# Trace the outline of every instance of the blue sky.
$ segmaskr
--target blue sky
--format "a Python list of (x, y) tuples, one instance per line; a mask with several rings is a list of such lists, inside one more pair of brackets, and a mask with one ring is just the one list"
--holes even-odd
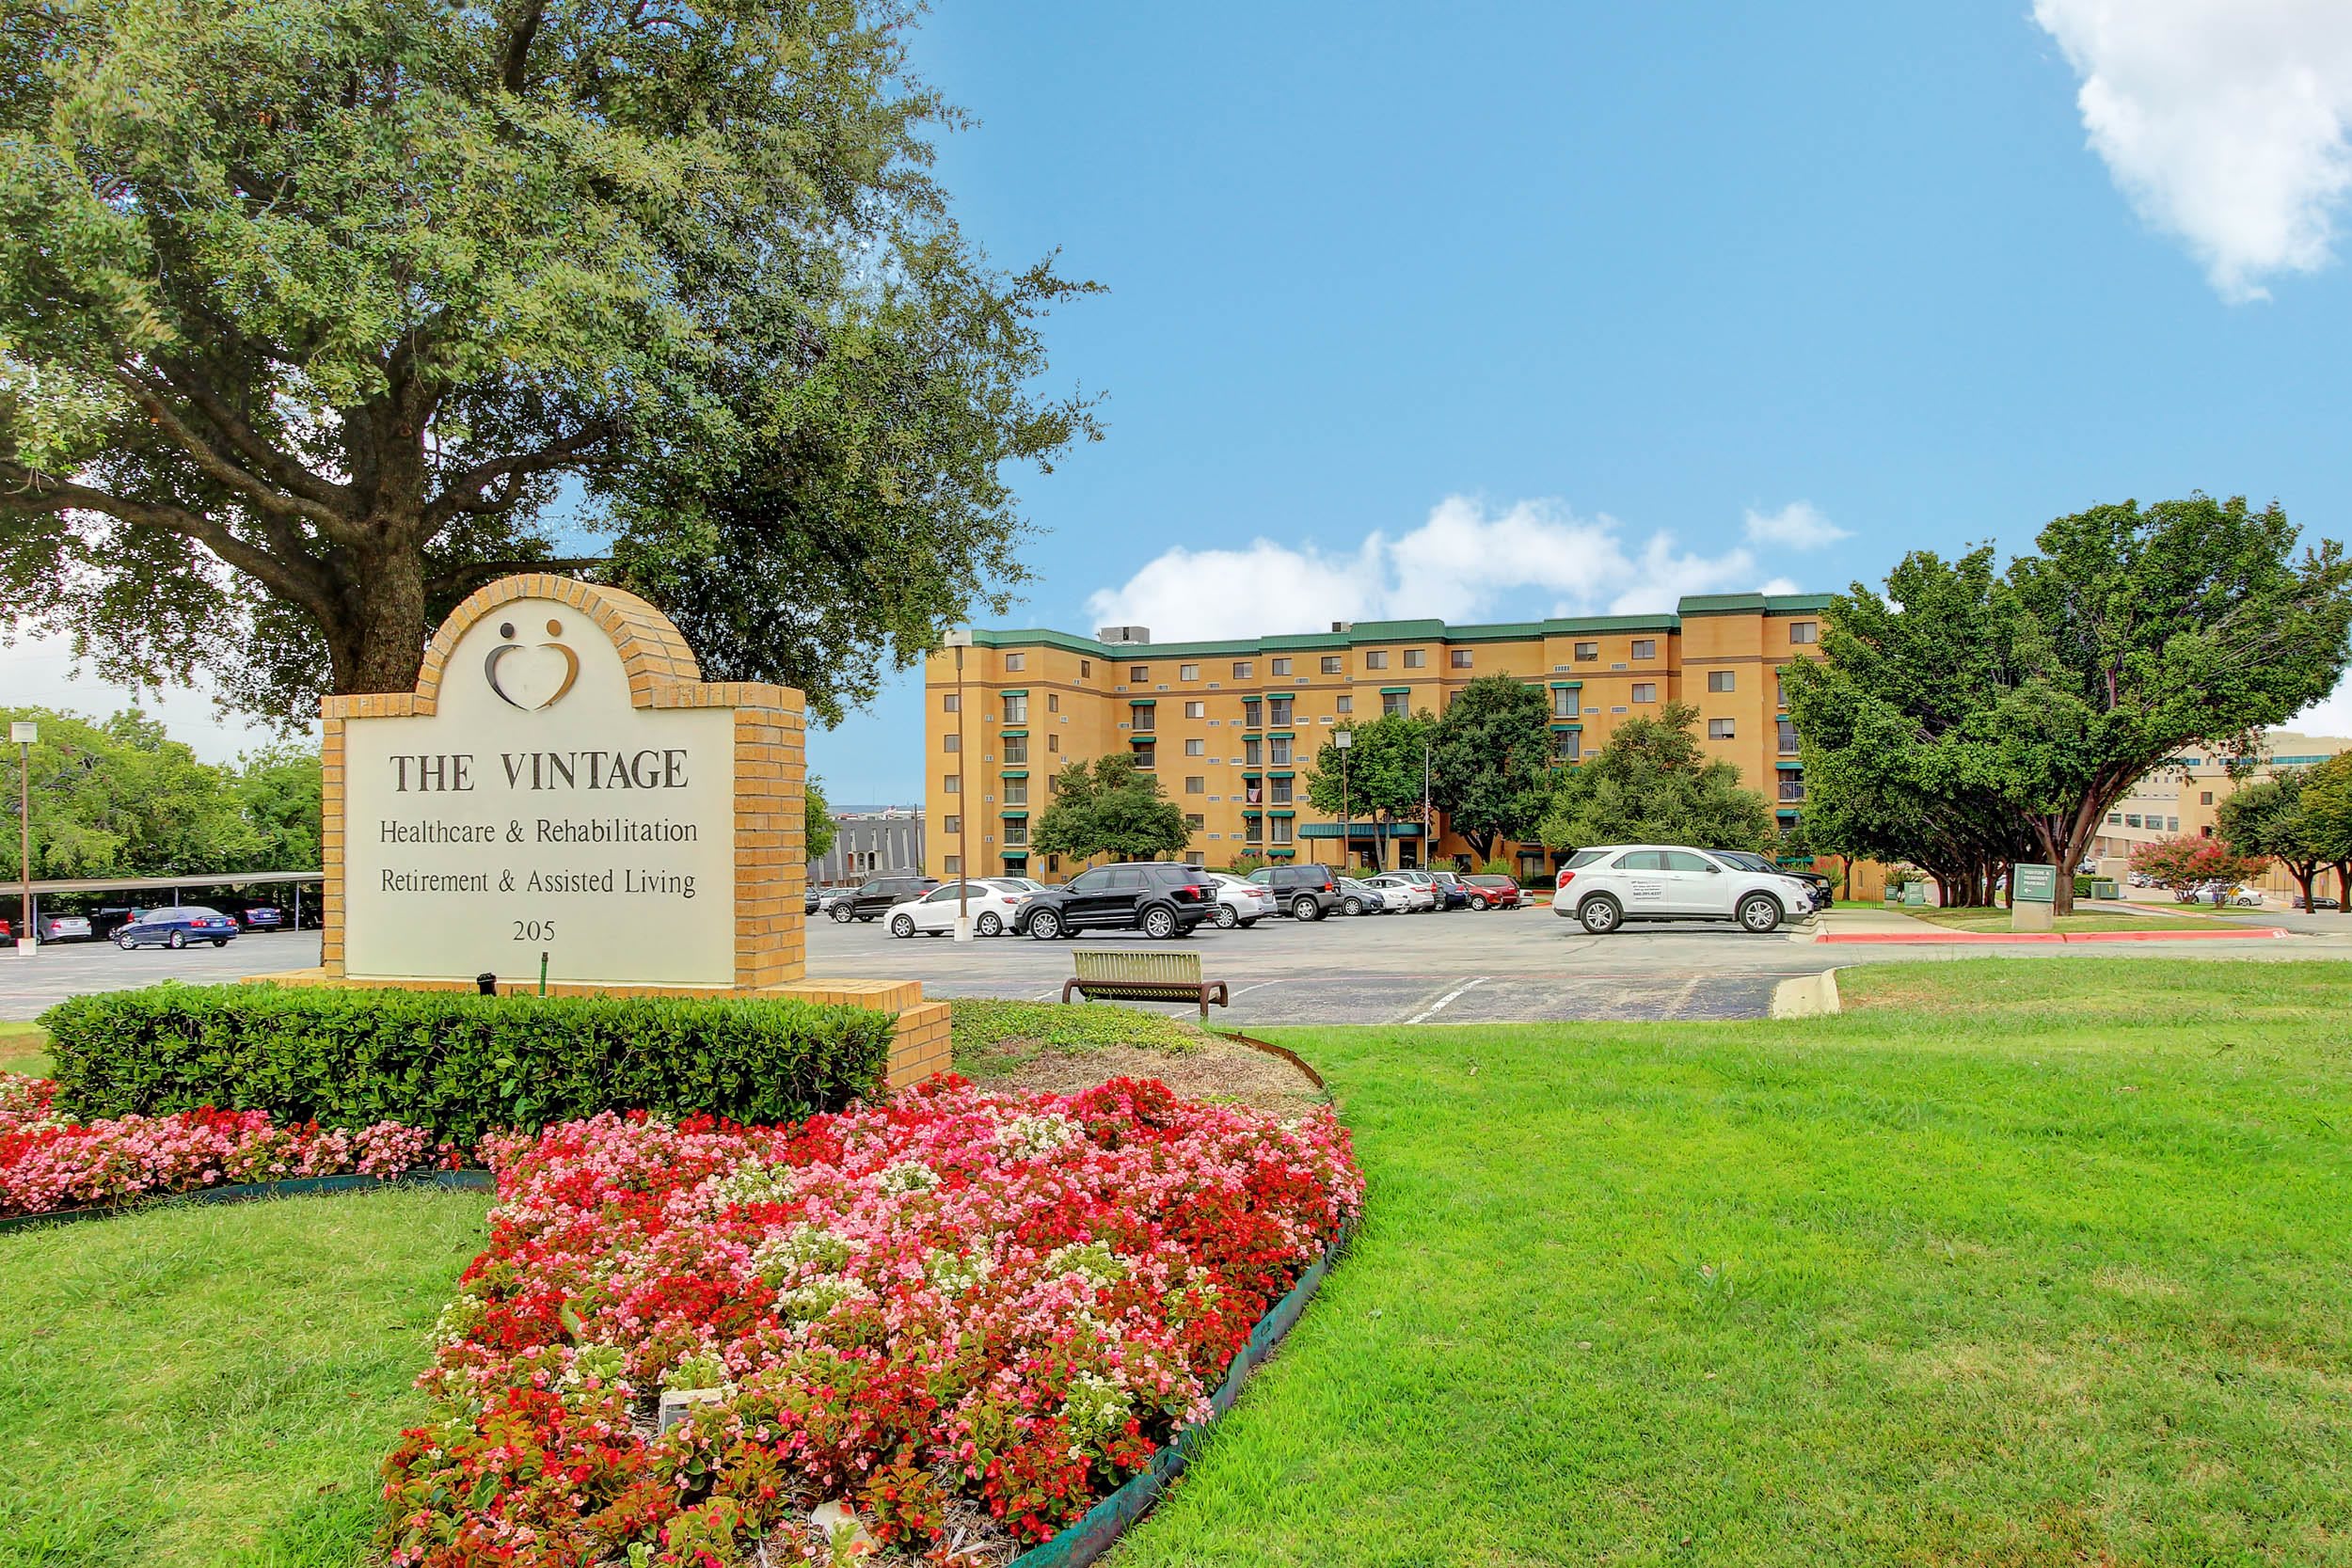
[[(1484, 618), (1671, 604), (1677, 593), (1787, 585), (1825, 590), (1881, 574), (1905, 548), (2026, 544), (2040, 522), (2098, 500), (2205, 490), (2280, 499), (2311, 534), (2346, 535), (2352, 290), (2331, 228), (2352, 178), (2352, 10), (2338, 0), (2162, 0), (1771, 7), (980, 4), (940, 0), (915, 43), (916, 67), (980, 122), (943, 140), (939, 169), (968, 231), (1009, 267), (1059, 246), (1066, 270), (1108, 287), (1054, 320), (1052, 388), (1104, 390), (1107, 438), (1025, 484), (1036, 578), (1013, 622), (1073, 628), (1133, 618), (1163, 636), (1302, 628), (1361, 612)], [(836, 800), (913, 800), (920, 788), (914, 677), (810, 749)]]

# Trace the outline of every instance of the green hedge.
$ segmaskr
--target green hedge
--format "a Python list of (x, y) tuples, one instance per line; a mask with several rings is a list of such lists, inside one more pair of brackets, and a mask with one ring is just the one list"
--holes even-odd
[(217, 1106), (351, 1128), (389, 1118), (466, 1140), (496, 1128), (530, 1128), (611, 1110), (642, 1109), (672, 1117), (705, 1111), (750, 1124), (795, 1120), (875, 1092), (884, 1078), (894, 1014), (783, 1000), (603, 997), (486, 997), (464, 992), (250, 986), (167, 986), (75, 997), (46, 1013), (62, 1108), (81, 1118)]

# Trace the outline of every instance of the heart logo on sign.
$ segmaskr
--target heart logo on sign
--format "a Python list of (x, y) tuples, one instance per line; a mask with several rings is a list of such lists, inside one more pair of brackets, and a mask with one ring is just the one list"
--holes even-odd
[[(503, 641), (487, 655), (485, 665), (485, 679), (491, 689), (511, 705), (527, 711), (549, 707), (568, 692), (580, 673), (577, 654), (562, 641), (549, 641), (532, 647), (516, 643), (516, 628), (510, 621), (499, 627)], [(550, 639), (563, 635), (561, 620), (549, 619), (545, 626)]]

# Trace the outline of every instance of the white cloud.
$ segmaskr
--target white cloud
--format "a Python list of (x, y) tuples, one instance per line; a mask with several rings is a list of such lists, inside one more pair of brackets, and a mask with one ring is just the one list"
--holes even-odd
[(2305, 735), (2323, 736), (2352, 736), (2352, 673), (2348, 673), (2328, 696), (2304, 709), (2281, 727)]
[(23, 637), (13, 646), (0, 647), (0, 700), (10, 705), (46, 707), (95, 720), (135, 706), (162, 722), (171, 738), (187, 743), (205, 762), (232, 762), (239, 753), (269, 744), (281, 737), (240, 717), (221, 715), (207, 691), (180, 689), (146, 694), (96, 678), (75, 659), (66, 636)]
[(2221, 295), (2233, 301), (2268, 297), (2260, 281), (2269, 274), (2314, 271), (2329, 261), (2334, 212), (2352, 181), (2352, 7), (2344, 0), (2035, 0), (2034, 19), (2057, 40), (2082, 81), (2077, 102), (2090, 143), (2145, 220), (2185, 240)]
[[(1555, 615), (1670, 610), (1683, 594), (1755, 590), (1764, 576), (1755, 554), (1743, 546), (1714, 556), (1683, 551), (1664, 531), (1629, 544), (1623, 523), (1606, 515), (1581, 516), (1555, 500), (1523, 500), (1495, 512), (1476, 499), (1455, 496), (1438, 503), (1420, 526), (1393, 537), (1376, 531), (1351, 550), (1337, 553), (1260, 538), (1242, 549), (1170, 548), (1149, 562), (1122, 585), (1095, 592), (1086, 602), (1090, 626), (1140, 624), (1160, 640), (1246, 638), (1271, 633), (1324, 630), (1333, 621), (1436, 617), (1456, 623), (1492, 617), (1506, 595), (1546, 594)], [(1774, 578), (1769, 591), (1792, 591), (1784, 579)]]
[(1773, 513), (1761, 513), (1748, 508), (1744, 518), (1745, 537), (1752, 543), (1804, 550), (1815, 549), (1851, 537), (1850, 531), (1837, 527), (1807, 500), (1793, 500)]

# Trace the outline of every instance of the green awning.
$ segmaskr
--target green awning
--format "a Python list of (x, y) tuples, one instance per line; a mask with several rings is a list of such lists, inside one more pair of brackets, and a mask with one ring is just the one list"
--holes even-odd
[(1785, 771), (1801, 770), (1803, 765), (1801, 761), (1795, 760), (1781, 760), (1774, 763), (1775, 769)]
[(1025, 697), (1028, 695), (1027, 689), (1002, 689), (997, 694), (1001, 697)]
[(1292, 817), (1295, 816), (1295, 808), (1270, 808), (1267, 814), (1277, 817)]
[(1581, 689), (1582, 682), (1579, 680), (1556, 680), (1549, 683), (1550, 689)]
[(1002, 817), (1012, 819), (1025, 819), (1029, 814), (1025, 808), (1002, 809), (999, 814)]
[[(1359, 838), (1418, 838), (1422, 831), (1418, 823), (1375, 824), (1369, 822), (1352, 822), (1347, 825), (1347, 836), (1352, 840)], [(1335, 823), (1309, 823), (1298, 827), (1297, 832), (1300, 837), (1321, 839), (1341, 837), (1342, 825)]]
[(1025, 861), (1028, 857), (1028, 850), (1025, 848), (1006, 848), (1001, 851), (1002, 858), (1009, 861), (1013, 860)]
[(1028, 771), (1025, 768), (1008, 768), (1001, 771), (1001, 777), (1009, 779), (1025, 779)]
[(1024, 728), (1009, 728), (1000, 731), (1000, 737), (1025, 737), (1027, 731)]
[(1265, 776), (1272, 778), (1295, 778), (1295, 769), (1284, 768), (1270, 770)]
[(1396, 694), (1409, 695), (1412, 689), (1408, 686), (1397, 686), (1393, 687), (1382, 687), (1379, 691), (1384, 695)]
[(1581, 721), (1555, 721), (1549, 726), (1554, 732), (1581, 731)]
[(1270, 692), (1263, 695), (1265, 701), (1295, 701), (1295, 693), (1290, 692)]
[(1156, 698), (1130, 698), (1129, 706), (1156, 706)]

